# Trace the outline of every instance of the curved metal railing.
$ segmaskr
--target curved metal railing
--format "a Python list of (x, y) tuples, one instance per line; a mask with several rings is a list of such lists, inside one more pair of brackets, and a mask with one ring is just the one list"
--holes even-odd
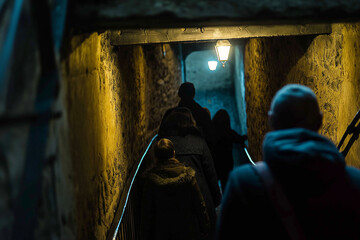
[(347, 136), (351, 135), (351, 136), (346, 145), (341, 153), (346, 157), (346, 156), (350, 150), (350, 149), (355, 141), (359, 138), (360, 132), (360, 121), (359, 123), (360, 117), (360, 109), (355, 116), (352, 121), (348, 126), (337, 147), (339, 151), (344, 143), (347, 137)]
[(250, 161), (251, 164), (256, 165), (255, 161), (254, 163), (253, 161), (246, 147), (247, 146), (244, 146), (244, 150), (247, 156), (249, 161)]
[(143, 162), (153, 142), (157, 138), (157, 133), (151, 140), (144, 152), (138, 164), (131, 173), (130, 178), (124, 189), (124, 192), (121, 198), (112, 224), (108, 232), (107, 240), (123, 239), (130, 240), (134, 239), (138, 239), (136, 228), (140, 227), (140, 223), (138, 218), (135, 217), (140, 215), (138, 204), (141, 197), (141, 191), (137, 191), (134, 189), (139, 188), (139, 184), (137, 181), (137, 176), (140, 170), (143, 165)]
[[(141, 199), (142, 190), (140, 181), (138, 181), (138, 175), (143, 165), (150, 148), (152, 144), (157, 137), (156, 134), (151, 140), (144, 152), (137, 166), (133, 170), (127, 183), (124, 188), (124, 192), (121, 198), (112, 224), (108, 232), (107, 240), (115, 240), (119, 239), (124, 240), (132, 240), (139, 239), (140, 221), (139, 216), (141, 215), (139, 206)], [(248, 152), (246, 147), (244, 146), (245, 152), (251, 164), (256, 165), (251, 158)]]

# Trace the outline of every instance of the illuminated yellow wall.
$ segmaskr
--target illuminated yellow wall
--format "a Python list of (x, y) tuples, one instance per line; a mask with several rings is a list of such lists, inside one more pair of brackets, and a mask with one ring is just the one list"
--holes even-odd
[(104, 239), (113, 219), (116, 208), (125, 183), (134, 164), (139, 158), (142, 151), (157, 129), (158, 125), (165, 110), (177, 104), (177, 90), (181, 80), (180, 65), (170, 45), (166, 45), (167, 55), (163, 57), (160, 46), (137, 46), (115, 47), (110, 45), (107, 32), (100, 34), (82, 35), (72, 37), (68, 50), (62, 62), (63, 72), (62, 100), (65, 107), (64, 120), (60, 129), (60, 151), (62, 171), (66, 177), (58, 185), (63, 193), (59, 193), (60, 209), (64, 212), (63, 231), (66, 237), (78, 239)]
[[(332, 33), (328, 35), (295, 37), (266, 38), (250, 39), (246, 45), (245, 58), (245, 71), (248, 133), (249, 137), (249, 146), (251, 153), (256, 160), (261, 160), (261, 144), (264, 136), (269, 129), (267, 122), (267, 113), (272, 98), (277, 90), (287, 83), (299, 83), (309, 86), (317, 94), (321, 110), (324, 114), (324, 121), (320, 132), (328, 137), (337, 144), (354, 116), (359, 109), (360, 105), (359, 93), (360, 89), (360, 23), (354, 24), (333, 24)], [(355, 142), (346, 160), (349, 165), (360, 167), (360, 142)]]

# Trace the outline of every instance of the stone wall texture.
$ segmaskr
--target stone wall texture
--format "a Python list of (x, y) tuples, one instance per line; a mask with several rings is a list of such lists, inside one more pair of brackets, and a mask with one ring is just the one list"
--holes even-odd
[(64, 239), (104, 239), (110, 226), (125, 183), (128, 179), (130, 172), (139, 159), (144, 148), (156, 131), (162, 116), (166, 109), (175, 105), (178, 101), (176, 93), (181, 81), (180, 63), (170, 45), (165, 46), (167, 53), (165, 57), (162, 53), (162, 46), (132, 46), (114, 47), (109, 44), (108, 33), (73, 36), (69, 43), (69, 49), (62, 62), (63, 74), (62, 98), (64, 106), (64, 117), (59, 127), (61, 173), (64, 177), (60, 178), (58, 184), (62, 231)]
[[(257, 162), (262, 159), (261, 149), (263, 137), (269, 130), (267, 119), (267, 112), (270, 106), (271, 100), (277, 90), (289, 83), (299, 83), (310, 87), (317, 95), (321, 110), (324, 114), (323, 125), (320, 132), (337, 144), (356, 113), (359, 109), (360, 103), (359, 93), (360, 89), (360, 71), (359, 67), (360, 61), (360, 23), (351, 24), (332, 24), (332, 33), (328, 35), (293, 37), (251, 39), (247, 42), (245, 50), (245, 74), (246, 86), (247, 120), (250, 153)], [(360, 153), (360, 147), (359, 142), (355, 142), (346, 159), (349, 165), (360, 167), (360, 161), (358, 157)]]

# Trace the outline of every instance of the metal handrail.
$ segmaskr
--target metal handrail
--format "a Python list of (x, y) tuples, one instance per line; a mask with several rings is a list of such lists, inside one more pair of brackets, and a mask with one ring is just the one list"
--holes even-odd
[(254, 163), (253, 161), (246, 147), (247, 146), (244, 146), (244, 150), (248, 158), (251, 163), (251, 164), (256, 165), (255, 161)]
[[(116, 211), (113, 223), (108, 233), (107, 240), (115, 240), (119, 231), (120, 226), (124, 218), (125, 213), (127, 208), (130, 203), (129, 200), (135, 180), (137, 179), (137, 175), (145, 157), (147, 154), (153, 142), (157, 137), (157, 133), (151, 140), (147, 147), (146, 148), (139, 162), (131, 179), (127, 192), (125, 196), (125, 199), (120, 200), (118, 209)], [(124, 204), (121, 210), (121, 201), (124, 201)], [(120, 217), (117, 216), (121, 213)], [(118, 221), (115, 219), (119, 218), (119, 220)]]
[[(145, 158), (152, 144), (158, 135), (156, 134), (151, 140), (141, 157), (140, 161), (134, 170), (131, 178), (128, 182), (128, 189), (126, 186), (123, 195), (119, 202), (118, 208), (115, 214), (114, 220), (112, 224), (108, 233), (107, 240), (124, 239), (138, 239), (137, 234), (139, 233), (134, 229), (137, 225), (136, 216), (132, 216), (137, 212), (133, 212), (138, 208), (134, 205), (137, 201), (136, 190), (134, 193), (134, 186), (135, 182), (138, 178), (137, 176), (139, 172)], [(244, 148), (245, 152), (251, 164), (256, 165), (256, 164), (251, 157), (245, 145)]]
[(347, 128), (339, 143), (337, 148), (338, 148), (339, 152), (348, 135), (352, 135), (344, 149), (341, 153), (346, 157), (346, 156), (354, 142), (359, 138), (360, 130), (360, 123), (357, 122), (360, 120), (360, 109), (355, 116), (352, 121)]

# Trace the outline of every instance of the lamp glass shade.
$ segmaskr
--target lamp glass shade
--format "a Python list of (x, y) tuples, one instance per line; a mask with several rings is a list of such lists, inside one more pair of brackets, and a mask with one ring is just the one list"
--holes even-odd
[(211, 71), (212, 71), (216, 70), (218, 62), (216, 61), (208, 61), (208, 66)]
[(218, 46), (217, 49), (219, 61), (227, 61), (228, 59), (230, 48), (230, 46)]
[(225, 61), (229, 60), (228, 59), (231, 45), (229, 41), (225, 40), (218, 40), (215, 46), (216, 52), (218, 59), (220, 62)]

